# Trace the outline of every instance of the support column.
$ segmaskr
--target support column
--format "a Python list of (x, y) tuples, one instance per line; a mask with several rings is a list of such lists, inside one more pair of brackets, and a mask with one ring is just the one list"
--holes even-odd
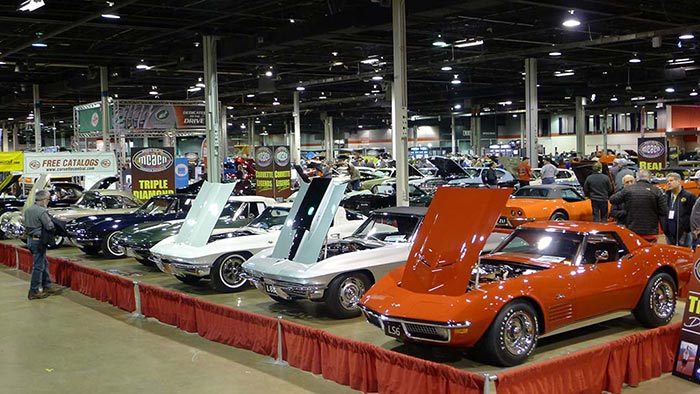
[(100, 66), (101, 104), (102, 132), (103, 146), (101, 151), (110, 151), (110, 139), (109, 132), (111, 124), (109, 116), (108, 91), (108, 70), (106, 66)]
[(205, 35), (203, 38), (203, 53), (205, 92), (206, 130), (208, 150), (207, 167), (207, 178), (209, 182), (221, 182), (221, 159), (218, 148), (220, 144), (219, 138), (220, 132), (219, 97), (218, 92), (216, 37)]
[(143, 137), (143, 147), (145, 148), (149, 147), (148, 137)]
[(333, 120), (332, 116), (327, 116), (326, 112), (322, 112), (321, 117), (324, 123), (324, 134), (325, 148), (326, 160), (333, 160)]
[(527, 152), (525, 148), (525, 136), (527, 127), (526, 118), (526, 117), (523, 113), (523, 116), (520, 116), (520, 150), (519, 154), (521, 158), (527, 156)]
[(292, 152), (292, 161), (298, 164), (301, 158), (301, 135), (300, 112), (300, 99), (299, 92), (295, 91), (293, 94), (293, 109), (294, 131)]
[(608, 149), (607, 120), (607, 108), (606, 108), (602, 110), (602, 115), (603, 119), (601, 123), (602, 127), (603, 147), (604, 152), (607, 154)]
[(406, 45), (406, 27), (405, 0), (392, 0), (393, 49), (394, 77), (392, 89), (392, 146), (394, 157), (396, 161), (396, 190), (397, 206), (409, 206), (408, 183), (408, 163), (407, 158), (408, 146), (407, 123), (407, 88)]
[(2, 151), (4, 152), (8, 152), (9, 150), (9, 137), (10, 129), (9, 131), (7, 122), (3, 122), (2, 133)]
[(39, 84), (33, 84), (34, 115), (34, 122), (35, 144), (35, 151), (38, 152), (41, 150), (42, 143), (41, 138), (41, 104), (39, 92)]
[(576, 111), (575, 115), (576, 119), (576, 149), (578, 157), (582, 157), (585, 153), (585, 127), (586, 123), (585, 114), (585, 97), (576, 97)]
[(472, 109), (472, 116), (470, 122), (470, 129), (472, 144), (472, 149), (475, 156), (480, 156), (480, 138), (481, 134), (480, 125), (480, 117), (476, 114), (478, 110), (476, 109)]
[(537, 60), (533, 58), (525, 58), (526, 99), (526, 134), (527, 156), (530, 157), (530, 164), (533, 168), (538, 166), (538, 152), (537, 148), (538, 142), (538, 104), (537, 81)]
[(13, 139), (12, 144), (12, 149), (13, 151), (17, 151), (17, 147), (18, 131), (18, 126), (19, 125), (15, 124), (12, 131), (12, 135)]
[(253, 157), (255, 153), (254, 148), (255, 150), (255, 124), (256, 126), (255, 120), (251, 118), (249, 122), (250, 125), (249, 130), (249, 134), (248, 138), (249, 140), (249, 144), (251, 148), (251, 157)]
[(221, 159), (222, 163), (227, 156), (228, 152), (228, 126), (227, 111), (222, 105), (220, 108), (221, 113), (220, 126), (221, 124), (219, 139), (220, 142), (219, 147), (219, 155)]
[(451, 151), (453, 155), (456, 155), (457, 150), (456, 131), (456, 120), (455, 115), (451, 115), (451, 147), (452, 147)]

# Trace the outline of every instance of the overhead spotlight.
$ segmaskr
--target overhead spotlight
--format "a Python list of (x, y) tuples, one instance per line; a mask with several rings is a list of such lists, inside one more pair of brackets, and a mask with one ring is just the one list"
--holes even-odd
[(189, 92), (196, 92), (201, 91), (201, 88), (196, 86), (191, 86), (186, 90)]
[(250, 93), (246, 95), (247, 98), (251, 98), (255, 97), (255, 94), (251, 93)]
[(506, 101), (500, 102), (497, 104), (504, 106), (511, 105), (512, 103), (512, 101), (508, 100)]
[(275, 99), (274, 97), (274, 100), (272, 104), (273, 106), (277, 106), (281, 104), (276, 97)]
[(24, 0), (20, 5), (20, 7), (16, 10), (20, 11), (24, 11), (31, 12), (36, 10), (44, 6), (45, 4), (43, 0)]
[(320, 96), (319, 95), (318, 99), (323, 100), (327, 99), (327, 97), (323, 91)]
[(689, 94), (689, 96), (697, 96), (698, 94), (696, 90), (694, 88)]
[(638, 64), (636, 63), (641, 63), (641, 59), (637, 57), (637, 56), (636, 52), (633, 57), (628, 60), (629, 63)]
[(383, 76), (381, 75), (376, 75), (371, 78), (371, 79), (375, 81), (379, 81), (383, 80)]
[(365, 64), (371, 65), (380, 61), (379, 60), (376, 56), (371, 56), (367, 58), (360, 61), (360, 63)]
[(101, 17), (108, 19), (119, 19), (121, 18), (119, 14), (115, 11), (113, 12), (109, 12), (101, 14)]
[(681, 58), (677, 59), (673, 59), (667, 60), (667, 63), (670, 65), (683, 65), (690, 64), (694, 63), (694, 60), (689, 58)]
[(676, 90), (672, 87), (667, 87), (665, 90), (666, 93), (674, 93), (675, 91)]
[(683, 34), (678, 37), (681, 40), (688, 40), (693, 39), (695, 38), (693, 34), (687, 33), (685, 34)]
[(12, 121), (15, 119), (12, 117), (8, 117), (7, 119), (8, 121)]
[(452, 71), (453, 68), (451, 66), (447, 65), (441, 67), (441, 71)]
[(558, 51), (554, 51), (549, 53), (549, 56), (556, 57), (561, 56), (562, 54), (562, 53)]
[(205, 88), (206, 86), (203, 82), (203, 78), (199, 76), (198, 81), (195, 85), (197, 87), (201, 88)]
[(579, 26), (582, 23), (575, 17), (574, 16), (574, 10), (570, 10), (568, 11), (570, 15), (562, 24), (565, 27), (571, 28)]
[(484, 40), (472, 39), (461, 39), (463, 40), (458, 40), (454, 42), (453, 46), (457, 48), (462, 48), (475, 46), (479, 46), (484, 44)]
[(305, 89), (305, 87), (303, 86), (297, 86), (296, 89), (298, 91), (304, 91)]
[(440, 34), (439, 33), (436, 39), (432, 44), (433, 46), (438, 47), (445, 47), (449, 45), (444, 41), (444, 40)]
[(614, 102), (618, 101), (618, 98), (614, 96), (610, 98), (610, 101)]
[(241, 123), (240, 128), (242, 129), (246, 129), (246, 127), (245, 123)]
[(31, 44), (32, 47), (43, 48), (47, 47), (47, 44), (42, 42), (36, 42)]
[(155, 96), (159, 94), (157, 90), (157, 86), (152, 86), (151, 89), (151, 91), (149, 91), (149, 95), (151, 95)]
[(294, 18), (289, 18), (289, 22), (293, 24), (297, 22), (296, 21)]
[(139, 64), (136, 65), (136, 69), (143, 70), (147, 70), (151, 68), (151, 67), (146, 64), (145, 63), (143, 59), (141, 59)]
[(576, 75), (573, 69), (565, 69), (567, 70), (559, 71), (555, 71), (554, 74), (555, 77), (564, 77)]
[(227, 110), (232, 110), (235, 108), (232, 106), (227, 106), (227, 108), (226, 106)]
[(462, 109), (462, 105), (460, 104), (455, 104), (453, 108), (456, 110), (458, 110)]
[(451, 80), (451, 84), (456, 85), (461, 84), (461, 80), (459, 80), (458, 74), (454, 74), (454, 77), (452, 81)]
[(267, 71), (263, 74), (267, 77), (271, 77), (273, 76), (272, 67), (271, 65), (268, 70), (265, 70)]

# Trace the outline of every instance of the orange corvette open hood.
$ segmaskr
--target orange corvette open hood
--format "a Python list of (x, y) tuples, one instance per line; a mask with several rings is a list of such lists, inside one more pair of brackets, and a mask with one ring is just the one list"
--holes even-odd
[(439, 188), (429, 207), (425, 218), (418, 233), (409, 255), (402, 279), (401, 287), (412, 292), (458, 296), (466, 291), (471, 272), (512, 190), (508, 189), (444, 188)]

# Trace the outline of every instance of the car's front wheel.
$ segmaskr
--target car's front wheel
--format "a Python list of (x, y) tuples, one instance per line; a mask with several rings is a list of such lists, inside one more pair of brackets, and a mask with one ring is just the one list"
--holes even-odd
[(516, 300), (506, 305), (498, 314), (485, 334), (481, 344), (484, 355), (489, 358), (490, 362), (496, 365), (508, 367), (524, 363), (533, 351), (537, 343), (539, 330), (538, 325), (537, 315), (534, 309), (529, 303)]
[(212, 266), (210, 275), (212, 287), (218, 292), (227, 293), (241, 291), (247, 287), (248, 281), (244, 278), (243, 273), (242, 265), (249, 257), (248, 255), (236, 253), (232, 253), (221, 256), (217, 259)]
[(341, 275), (333, 279), (330, 284), (328, 290), (328, 294), (326, 298), (326, 304), (330, 312), (334, 317), (344, 319), (359, 316), (361, 312), (358, 305), (361, 298), (371, 285), (371, 280), (363, 273), (355, 272)]
[(659, 272), (651, 277), (647, 284), (642, 296), (633, 312), (637, 320), (646, 327), (652, 328), (661, 326), (670, 322), (674, 315), (676, 300), (676, 284), (673, 278), (667, 273), (663, 272)]
[(121, 258), (126, 256), (126, 252), (124, 247), (117, 245), (115, 238), (116, 232), (111, 232), (102, 240), (101, 247), (103, 255), (107, 258), (114, 259)]
[(559, 211), (556, 212), (551, 215), (550, 220), (555, 221), (561, 221), (568, 220), (568, 216), (565, 212)]

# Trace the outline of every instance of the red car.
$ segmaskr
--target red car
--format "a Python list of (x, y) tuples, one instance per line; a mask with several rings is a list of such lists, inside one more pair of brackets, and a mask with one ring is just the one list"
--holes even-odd
[(534, 222), (519, 227), (492, 252), (479, 258), (479, 253), (508, 199), (508, 190), (440, 188), (429, 208), (405, 266), (393, 271), (375, 284), (362, 298), (361, 307), (368, 321), (382, 329), (386, 335), (405, 341), (460, 347), (476, 347), (491, 364), (509, 366), (521, 364), (530, 356), (540, 337), (618, 317), (631, 311), (644, 326), (653, 327), (667, 324), (674, 315), (677, 289), (688, 282), (692, 268), (692, 251), (687, 248), (649, 243), (626, 228), (609, 223), (571, 222)]

